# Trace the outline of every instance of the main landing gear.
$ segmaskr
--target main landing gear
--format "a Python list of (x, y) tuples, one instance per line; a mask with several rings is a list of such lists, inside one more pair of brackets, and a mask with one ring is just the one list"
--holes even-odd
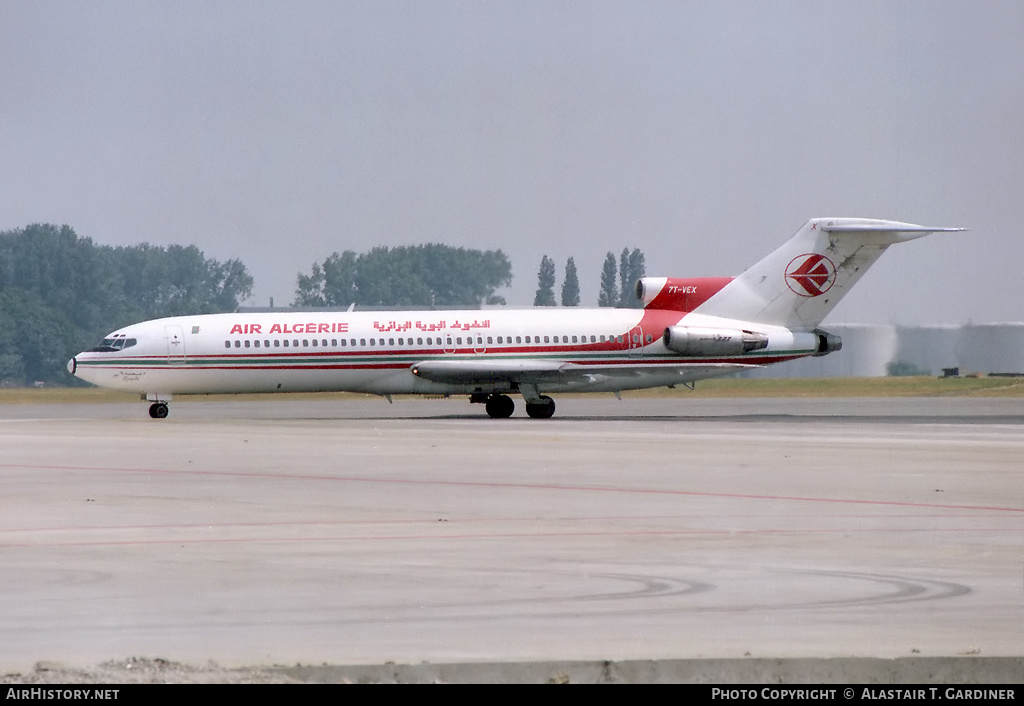
[(149, 408), (149, 415), (155, 419), (163, 419), (167, 417), (169, 410), (168, 405), (164, 402), (155, 402)]
[[(515, 403), (508, 395), (494, 393), (489, 395), (482, 399), (475, 396), (470, 399), (474, 402), (483, 402), (488, 416), (492, 418), (508, 418), (512, 416), (515, 410)], [(526, 412), (529, 417), (537, 419), (546, 419), (553, 416), (555, 409), (555, 403), (553, 399), (544, 395), (540, 395), (526, 401)]]
[(555, 411), (555, 403), (553, 399), (542, 394), (535, 402), (526, 401), (526, 410), (529, 417), (537, 419), (547, 419), (552, 417)]
[(514, 412), (515, 408), (514, 402), (509, 396), (498, 394), (494, 394), (487, 397), (485, 404), (485, 408), (488, 415), (492, 418), (510, 418)]

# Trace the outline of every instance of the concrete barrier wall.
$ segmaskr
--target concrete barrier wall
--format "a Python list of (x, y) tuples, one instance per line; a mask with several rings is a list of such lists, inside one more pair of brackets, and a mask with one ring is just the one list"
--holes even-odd
[(961, 372), (1000, 373), (1024, 373), (1024, 323), (968, 325), (961, 328), (955, 349)]
[(976, 373), (1024, 373), (1024, 323), (996, 323), (987, 324), (905, 327), (888, 325), (842, 324), (827, 325), (822, 328), (843, 337), (843, 350), (826, 356), (794, 361), (748, 372), (743, 377), (764, 378), (797, 377), (874, 377), (887, 375), (890, 362), (901, 362), (926, 374), (939, 375), (947, 368), (959, 368), (961, 375)]

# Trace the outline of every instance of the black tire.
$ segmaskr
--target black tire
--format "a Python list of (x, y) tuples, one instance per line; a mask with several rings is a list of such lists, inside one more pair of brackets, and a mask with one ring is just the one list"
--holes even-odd
[(486, 400), (485, 407), (488, 415), (492, 418), (507, 418), (511, 417), (515, 409), (514, 401), (509, 397), (505, 395), (492, 395)]
[(165, 419), (168, 415), (169, 409), (166, 403), (159, 402), (151, 405), (149, 409), (149, 415), (155, 419)]
[(547, 396), (540, 396), (540, 402), (526, 404), (526, 411), (529, 417), (537, 419), (544, 419), (551, 418), (555, 411), (555, 403), (553, 399)]

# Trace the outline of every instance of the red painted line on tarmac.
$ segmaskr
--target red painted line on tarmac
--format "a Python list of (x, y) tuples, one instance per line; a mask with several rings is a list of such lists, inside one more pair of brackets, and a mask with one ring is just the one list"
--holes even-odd
[(905, 514), (901, 515), (885, 514), (796, 515), (792, 514), (761, 515), (745, 514), (730, 515), (710, 514), (546, 517), (485, 517), (450, 519), (446, 517), (437, 518), (324, 520), (214, 523), (205, 522), (172, 524), (168, 523), (135, 525), (86, 525), (0, 528), (0, 534), (23, 533), (176, 530), (186, 531), (201, 529), (211, 530), (215, 529), (291, 527), (336, 527), (378, 525), (409, 525), (422, 524), (434, 526), (450, 522), (459, 524), (492, 523), (520, 523), (555, 522), (568, 523), (591, 522), (645, 522), (718, 520), (768, 521), (810, 519), (831, 521), (840, 520), (879, 520), (896, 521), (900, 520), (993, 518), (989, 511), (976, 514)]
[(444, 540), (539, 539), (558, 537), (658, 537), (763, 535), (861, 533), (874, 532), (894, 533), (969, 532), (1020, 532), (1019, 528), (997, 529), (972, 529), (954, 528), (938, 530), (932, 529), (906, 529), (880, 528), (862, 529), (836, 528), (815, 530), (800, 529), (700, 530), (640, 530), (621, 532), (605, 531), (494, 533), (483, 533), (387, 535), (308, 537), (183, 538), (173, 539), (6, 543), (0, 544), (1, 548), (133, 546), (261, 543), (399, 541)]
[(575, 491), (685, 496), (736, 499), (745, 499), (902, 507), (916, 507), (936, 509), (971, 510), (1024, 513), (1024, 508), (910, 502), (902, 501), (870, 500), (797, 496), (778, 496), (755, 494), (706, 492), (664, 489), (620, 488), (605, 486), (576, 486), (548, 484), (491, 483), (480, 481), (454, 481), (411, 479), (391, 479), (354, 476), (334, 476), (299, 474), (267, 474), (233, 471), (210, 471), (157, 469), (14, 464), (0, 464), (0, 468), (153, 474), (210, 477), (232, 477), (267, 480), (308, 480), (355, 483), (471, 487), (502, 489)]

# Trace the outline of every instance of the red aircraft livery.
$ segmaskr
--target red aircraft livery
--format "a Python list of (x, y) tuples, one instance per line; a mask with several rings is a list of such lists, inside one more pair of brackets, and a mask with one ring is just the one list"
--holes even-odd
[(263, 331), (265, 324), (259, 323), (236, 323), (231, 327), (230, 334), (287, 334), (300, 334), (343, 333), (348, 332), (348, 323), (333, 322), (329, 323), (320, 322), (316, 323), (300, 323), (278, 322), (270, 325), (267, 331)]
[(826, 293), (834, 284), (836, 277), (836, 269), (832, 261), (823, 255), (814, 253), (799, 256), (791, 261), (786, 272), (786, 280), (791, 290), (802, 296), (815, 297)]
[(889, 246), (937, 231), (962, 230), (871, 219), (827, 218), (808, 221), (789, 241), (736, 277), (640, 279), (635, 289), (644, 309), (552, 307), (382, 314), (371, 312), (285, 312), (183, 316), (141, 322), (112, 332), (97, 346), (70, 359), (69, 372), (96, 385), (140, 393), (150, 401), (150, 416), (164, 418), (173, 395), (307, 391), (354, 391), (389, 396), (395, 394), (466, 395), (471, 402), (483, 403), (489, 417), (506, 418), (515, 412), (514, 395), (521, 395), (530, 418), (551, 418), (555, 408), (552, 392), (608, 392), (683, 384), (801, 357), (824, 355), (841, 349), (840, 339), (818, 327), (823, 319)]

